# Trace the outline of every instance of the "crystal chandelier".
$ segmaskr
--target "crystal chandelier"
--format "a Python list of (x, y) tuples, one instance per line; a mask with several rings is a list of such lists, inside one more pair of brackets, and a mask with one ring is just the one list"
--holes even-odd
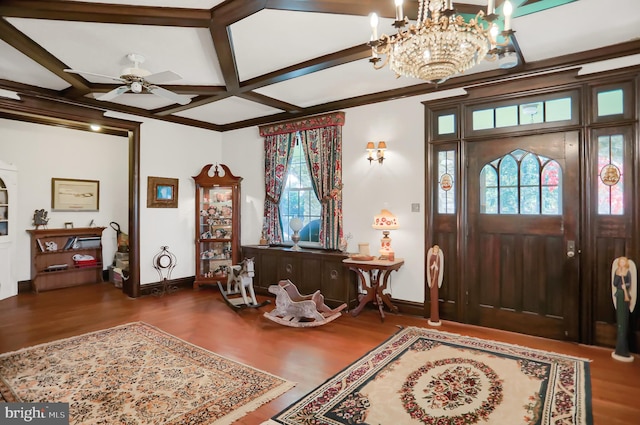
[[(462, 15), (456, 14), (452, 0), (419, 0), (418, 16), (415, 24), (409, 24), (408, 18), (403, 16), (402, 0), (395, 0), (396, 12), (394, 27), (398, 30), (397, 34), (389, 36), (384, 34), (378, 38), (377, 32), (378, 18), (374, 12), (371, 16), (372, 36), (369, 45), (372, 49), (371, 61), (375, 69), (380, 69), (387, 65), (399, 76), (405, 76), (422, 79), (432, 83), (442, 83), (452, 76), (459, 74), (473, 67), (485, 59), (494, 60), (512, 53), (509, 45), (512, 34), (511, 25), (512, 4), (507, 0), (503, 3), (504, 21), (504, 30), (500, 33), (496, 21), (498, 17), (495, 13), (495, 0), (488, 0), (487, 13), (480, 9), (475, 17), (467, 21)], [(502, 41), (498, 42), (498, 35), (502, 36)], [(386, 55), (384, 62), (379, 56)]]

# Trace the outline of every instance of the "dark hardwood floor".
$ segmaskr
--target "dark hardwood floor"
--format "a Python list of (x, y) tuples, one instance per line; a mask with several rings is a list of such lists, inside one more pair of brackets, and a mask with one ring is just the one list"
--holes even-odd
[[(425, 318), (388, 314), (382, 324), (376, 310), (366, 308), (357, 318), (347, 314), (324, 326), (306, 329), (283, 327), (262, 317), (262, 313), (274, 307), (269, 305), (259, 310), (249, 309), (236, 313), (226, 306), (215, 288), (205, 287), (195, 291), (185, 289), (161, 297), (147, 296), (135, 299), (128, 298), (108, 282), (35, 294), (23, 294), (0, 301), (0, 353), (135, 321), (143, 321), (196, 345), (297, 383), (293, 389), (237, 421), (236, 425), (256, 425), (276, 414), (382, 342), (398, 330), (399, 325), (429, 327)], [(640, 357), (632, 363), (621, 363), (612, 359), (610, 349), (574, 344), (448, 322), (444, 322), (440, 330), (511, 343), (590, 359), (593, 402), (594, 424), (625, 425), (640, 423)]]

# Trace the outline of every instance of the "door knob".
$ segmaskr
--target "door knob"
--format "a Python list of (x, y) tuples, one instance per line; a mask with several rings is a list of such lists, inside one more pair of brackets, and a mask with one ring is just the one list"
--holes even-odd
[(575, 256), (576, 252), (575, 241), (571, 240), (567, 242), (567, 256), (568, 258), (572, 258)]

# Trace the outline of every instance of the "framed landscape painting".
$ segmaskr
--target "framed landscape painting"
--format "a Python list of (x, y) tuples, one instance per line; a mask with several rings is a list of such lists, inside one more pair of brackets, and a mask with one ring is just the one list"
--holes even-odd
[(52, 178), (52, 210), (57, 211), (99, 211), (99, 180), (85, 180), (58, 178)]

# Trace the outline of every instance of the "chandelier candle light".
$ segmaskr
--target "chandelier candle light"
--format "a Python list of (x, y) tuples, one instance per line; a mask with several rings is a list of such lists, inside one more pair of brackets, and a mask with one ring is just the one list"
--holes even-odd
[[(504, 29), (500, 34), (497, 22), (498, 16), (495, 12), (495, 0), (488, 0), (487, 13), (480, 9), (475, 17), (467, 21), (462, 15), (456, 14), (452, 0), (419, 0), (418, 16), (415, 24), (409, 24), (408, 18), (403, 14), (402, 0), (395, 0), (396, 16), (393, 25), (398, 30), (397, 34), (389, 36), (384, 34), (378, 38), (378, 16), (374, 12), (371, 16), (372, 36), (368, 44), (372, 49), (372, 55), (370, 59), (375, 69), (380, 69), (387, 65), (399, 76), (413, 77), (433, 83), (440, 83), (473, 67), (485, 59), (492, 60), (501, 59), (514, 53), (509, 40), (514, 32), (511, 28), (511, 16), (514, 9), (508, 0), (503, 3)], [(504, 41), (498, 42), (498, 35), (502, 35)], [(518, 62), (509, 61), (511, 66), (515, 66)], [(387, 55), (382, 63), (380, 55)]]
[(381, 247), (379, 251), (380, 255), (379, 259), (393, 261), (395, 260), (395, 254), (391, 246), (391, 238), (389, 238), (389, 231), (398, 229), (399, 227), (397, 218), (391, 212), (386, 209), (382, 209), (380, 214), (374, 216), (374, 221), (372, 225), (374, 229), (383, 231), (383, 237), (381, 240)]

